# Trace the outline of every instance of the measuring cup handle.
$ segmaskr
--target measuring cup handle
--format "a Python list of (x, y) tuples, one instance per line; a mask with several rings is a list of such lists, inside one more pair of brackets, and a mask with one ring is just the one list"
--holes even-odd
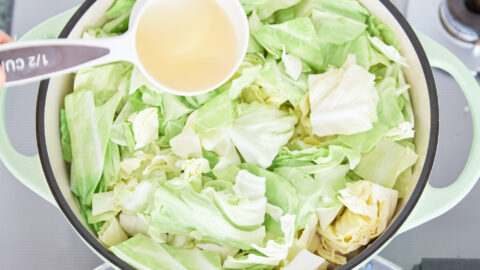
[(0, 46), (0, 65), (6, 70), (6, 87), (22, 84), (72, 72), (90, 66), (104, 64), (110, 62), (119, 61), (119, 53), (112, 53), (114, 45), (118, 46), (120, 37), (109, 38), (96, 40), (69, 40), (65, 39), (32, 41), (9, 43)]

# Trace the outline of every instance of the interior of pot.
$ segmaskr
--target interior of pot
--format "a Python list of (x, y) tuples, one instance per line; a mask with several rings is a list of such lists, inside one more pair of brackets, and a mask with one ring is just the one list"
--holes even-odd
[[(62, 195), (79, 220), (88, 228), (93, 236), (93, 231), (90, 230), (85, 221), (81, 218), (80, 209), (80, 205), (76, 196), (71, 192), (70, 185), (70, 166), (63, 160), (61, 146), (61, 135), (59, 130), (60, 124), (59, 114), (61, 109), (64, 108), (64, 97), (73, 91), (73, 83), (74, 75), (71, 74), (50, 79), (47, 94), (45, 108), (45, 136), (48, 155), (54, 176), (61, 191)], [(101, 1), (96, 1), (84, 14), (69, 34), (69, 38), (79, 39), (85, 31), (91, 27), (98, 26), (102, 26), (107, 20), (103, 13), (113, 4), (114, 0), (103, 0)]]
[[(427, 84), (421, 63), (413, 45), (397, 20), (380, 1), (360, 0), (368, 9), (393, 30), (400, 41), (401, 53), (407, 58), (408, 68), (404, 69), (408, 81), (412, 87), (410, 92), (415, 114), (415, 127), (416, 133), (415, 142), (417, 153), (421, 156), (414, 168), (411, 183), (408, 189), (407, 196), (400, 201), (395, 217), (390, 223), (394, 222), (405, 206), (419, 180), (427, 153), (431, 124), (430, 102)], [(73, 75), (69, 75), (51, 79), (46, 92), (45, 106), (38, 111), (44, 110), (44, 130), (38, 132), (45, 132), (45, 143), (51, 169), (51, 174), (56, 181), (61, 192), (58, 196), (62, 196), (79, 220), (87, 227), (80, 214), (80, 206), (74, 194), (70, 191), (69, 174), (69, 167), (62, 157), (60, 133), (59, 113), (64, 104), (64, 97), (73, 90)], [(83, 32), (89, 27), (102, 25), (106, 20), (103, 14), (112, 4), (113, 0), (102, 0), (94, 3), (80, 19), (71, 32), (68, 38), (80, 38)]]
[(414, 167), (411, 182), (407, 190), (405, 197), (400, 200), (395, 214), (390, 223), (393, 223), (404, 208), (419, 180), (424, 166), (428, 150), (430, 137), (431, 121), (431, 107), (426, 79), (420, 60), (411, 41), (396, 18), (390, 13), (380, 1), (364, 0), (359, 0), (370, 12), (379, 18), (383, 22), (387, 24), (394, 32), (400, 43), (400, 52), (407, 60), (408, 67), (403, 68), (407, 81), (411, 85), (410, 94), (415, 117), (415, 138), (414, 142), (416, 147), (416, 151), (419, 155), (419, 159)]

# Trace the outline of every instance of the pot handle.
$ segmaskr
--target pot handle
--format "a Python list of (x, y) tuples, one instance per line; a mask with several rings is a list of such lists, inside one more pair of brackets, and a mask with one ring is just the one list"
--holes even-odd
[(472, 189), (480, 177), (480, 88), (471, 71), (451, 52), (433, 40), (418, 31), (417, 34), (425, 50), (431, 66), (445, 71), (451, 75), (457, 82), (463, 91), (471, 111), (473, 122), (473, 135), (472, 148), (468, 158), (467, 164), (456, 181), (448, 187), (438, 188), (432, 186), (428, 183), (416, 206), (402, 227), (400, 228), (399, 233), (409, 230), (437, 217), (448, 211), (460, 202)]
[[(32, 157), (23, 155), (17, 152), (12, 146), (6, 129), (5, 120), (5, 104), (7, 93), (7, 88), (0, 90), (0, 159), (5, 165), (8, 170), (22, 183), (41, 197), (56, 206), (56, 204), (51, 192), (45, 179), (40, 160), (38, 155)], [(64, 26), (79, 7), (75, 7), (44, 22), (39, 25), (26, 34), (21, 40), (34, 40), (58, 37)]]
[(7, 91), (7, 89), (0, 90), (0, 160), (2, 160), (6, 168), (22, 183), (34, 192), (54, 205), (54, 200), (45, 179), (38, 154), (32, 157), (22, 155), (15, 150), (11, 144), (7, 132), (5, 122), (5, 103)]

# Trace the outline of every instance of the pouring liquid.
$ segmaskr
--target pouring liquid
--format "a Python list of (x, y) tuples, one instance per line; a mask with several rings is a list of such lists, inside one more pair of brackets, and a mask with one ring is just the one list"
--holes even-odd
[(213, 87), (227, 77), (235, 65), (239, 52), (238, 41), (233, 24), (223, 9), (213, 0), (166, 0), (151, 4), (141, 17), (137, 30), (136, 43), (139, 58), (149, 75), (160, 83), (170, 88), (185, 92), (194, 92)]

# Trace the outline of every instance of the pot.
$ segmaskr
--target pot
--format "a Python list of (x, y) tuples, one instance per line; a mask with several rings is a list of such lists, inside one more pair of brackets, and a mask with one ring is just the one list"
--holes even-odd
[[(464, 198), (473, 187), (480, 176), (480, 125), (475, 125), (480, 119), (480, 88), (468, 69), (450, 52), (432, 40), (420, 33), (414, 31), (396, 8), (387, 0), (360, 0), (368, 9), (395, 32), (399, 40), (402, 54), (406, 57), (409, 67), (404, 69), (408, 81), (412, 87), (410, 92), (415, 114), (416, 132), (415, 143), (420, 159), (414, 167), (410, 186), (406, 197), (400, 200), (395, 214), (386, 231), (361, 252), (339, 269), (352, 269), (360, 266), (386, 246), (395, 236), (430, 220), (448, 211)], [(11, 145), (5, 127), (4, 110), (0, 110), (0, 158), (11, 172), (24, 184), (45, 199), (59, 207), (81, 238), (100, 256), (113, 265), (121, 269), (133, 268), (108, 251), (97, 239), (81, 218), (79, 202), (70, 190), (68, 167), (63, 160), (60, 141), (59, 120), (59, 112), (62, 107), (65, 95), (72, 91), (73, 75), (67, 75), (42, 82), (40, 86), (37, 104), (36, 128), (39, 156), (27, 157), (16, 152)], [(472, 149), (465, 168), (454, 184), (444, 188), (435, 188), (428, 184), (428, 178), (434, 162), (438, 138), (439, 124), (439, 113), (436, 89), (431, 66), (445, 70), (452, 75), (462, 88), (470, 107), (474, 124)], [(26, 35), (23, 39), (36, 39), (56, 36), (60, 33), (60, 38), (79, 38), (86, 27), (104, 24), (106, 20), (103, 14), (110, 6), (114, 0), (87, 0), (80, 8), (66, 12), (43, 23)], [(4, 107), (7, 90), (0, 92), (0, 106)], [(66, 26), (60, 31), (67, 21)]]

